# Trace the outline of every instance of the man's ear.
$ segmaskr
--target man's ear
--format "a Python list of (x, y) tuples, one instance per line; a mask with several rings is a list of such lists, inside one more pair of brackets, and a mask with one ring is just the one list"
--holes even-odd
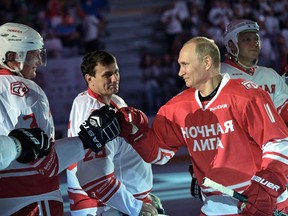
[(212, 63), (212, 59), (211, 56), (207, 56), (209, 55), (205, 56), (203, 61), (205, 66), (205, 69), (208, 71), (211, 67)]
[(89, 74), (85, 74), (85, 79), (88, 84), (91, 80), (91, 76)]
[(14, 52), (8, 52), (7, 51), (6, 56), (5, 64), (9, 67), (14, 70), (15, 69), (19, 69), (20, 67), (20, 63), (16, 61), (15, 62), (16, 57), (16, 53)]
[(14, 52), (7, 52), (6, 57), (6, 61), (15, 61), (16, 57), (16, 53)]

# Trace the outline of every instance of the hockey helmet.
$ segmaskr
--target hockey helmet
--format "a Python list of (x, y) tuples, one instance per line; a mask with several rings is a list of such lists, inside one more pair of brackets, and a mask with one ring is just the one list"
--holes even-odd
[(30, 27), (26, 25), (15, 23), (9, 22), (11, 23), (6, 23), (0, 26), (0, 42), (1, 46), (0, 53), (0, 64), (7, 67), (4, 62), (7, 60), (6, 57), (7, 52), (14, 52), (16, 55), (14, 60), (21, 63), (21, 70), (23, 67), (23, 65), (26, 59), (27, 53), (29, 51), (39, 50), (40, 66), (46, 66), (46, 53), (44, 49), (43, 50), (44, 44), (43, 39), (39, 33)]
[[(259, 25), (257, 24), (258, 23), (250, 20), (242, 19), (241, 20), (237, 20), (232, 22), (227, 25), (225, 30), (224, 37), (224, 43), (227, 50), (227, 52), (236, 57), (238, 57), (239, 52), (238, 41), (238, 36), (240, 32), (252, 31), (258, 33), (259, 31)], [(237, 49), (237, 52), (235, 53), (232, 52), (229, 46), (229, 42), (230, 40), (233, 42)]]

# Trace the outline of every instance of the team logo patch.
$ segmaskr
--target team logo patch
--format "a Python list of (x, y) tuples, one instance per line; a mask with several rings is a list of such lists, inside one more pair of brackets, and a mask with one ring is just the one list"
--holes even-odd
[(257, 89), (259, 87), (256, 83), (249, 81), (245, 80), (244, 82), (243, 80), (241, 84), (247, 89)]
[(10, 84), (10, 88), (11, 94), (16, 95), (22, 97), (27, 93), (29, 92), (29, 88), (25, 85), (25, 83), (18, 81), (16, 82), (14, 82)]

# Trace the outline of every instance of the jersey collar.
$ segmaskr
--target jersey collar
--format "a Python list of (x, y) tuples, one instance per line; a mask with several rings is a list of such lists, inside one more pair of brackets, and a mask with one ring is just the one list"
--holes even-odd
[(0, 69), (0, 75), (17, 75), (12, 72), (6, 69)]
[(251, 70), (247, 70), (242, 67), (236, 63), (232, 59), (228, 58), (225, 59), (225, 63), (226, 63), (238, 69), (251, 76), (253, 76), (255, 71), (255, 67), (252, 66), (250, 69)]
[[(94, 92), (89, 88), (88, 89), (88, 95), (89, 95), (97, 100), (102, 103), (105, 104), (101, 96), (98, 94)], [(118, 109), (118, 105), (117, 107), (116, 103), (114, 103), (111, 99), (110, 104), (111, 105), (116, 108)]]

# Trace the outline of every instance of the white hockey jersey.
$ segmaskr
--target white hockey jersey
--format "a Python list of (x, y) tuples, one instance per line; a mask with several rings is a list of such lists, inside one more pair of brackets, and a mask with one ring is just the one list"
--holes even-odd
[(14, 142), (14, 141), (11, 137), (3, 135), (0, 135), (0, 170), (2, 170), (8, 167), (12, 161), (19, 157), (21, 154), (21, 145)]
[[(138, 216), (142, 206), (143, 201), (148, 201), (147, 195), (152, 189), (152, 172), (151, 165), (143, 161), (141, 157), (136, 152), (122, 137), (117, 138), (107, 143), (103, 150), (96, 154), (89, 150), (86, 151), (85, 158), (78, 163), (78, 166), (72, 166), (67, 171), (68, 194), (70, 199), (70, 206), (72, 215), (100, 215), (104, 212), (111, 211), (111, 208), (131, 216)], [(68, 136), (76, 136), (79, 131), (78, 125), (86, 119), (92, 111), (105, 105), (100, 96), (89, 90), (79, 94), (74, 100), (71, 111), (69, 125)], [(116, 109), (127, 106), (123, 99), (116, 95), (112, 95), (111, 104)], [(77, 170), (77, 176), (75, 175)]]
[(278, 112), (286, 123), (288, 123), (288, 87), (285, 81), (276, 71), (271, 68), (260, 66), (255, 66), (253, 71), (249, 72), (245, 71), (239, 66), (230, 59), (226, 59), (226, 61), (221, 64), (221, 73), (228, 73), (233, 80), (239, 78), (249, 80), (256, 83), (264, 90), (269, 94)]
[[(49, 155), (30, 163), (24, 164), (14, 161), (5, 169), (0, 171), (0, 215), (11, 215), (29, 204), (43, 200), (53, 200), (62, 201), (62, 196), (59, 189), (59, 179), (58, 174), (70, 165), (76, 162), (84, 157), (84, 150), (80, 139), (75, 137), (69, 140), (69, 145), (67, 138), (53, 142), (53, 147)], [(10, 131), (16, 128), (31, 128), (38, 127), (45, 131), (50, 139), (54, 140), (54, 123), (50, 112), (49, 103), (45, 94), (41, 88), (33, 81), (17, 76), (4, 69), (0, 71), (0, 135), (8, 135)], [(61, 155), (61, 160), (58, 156)]]

